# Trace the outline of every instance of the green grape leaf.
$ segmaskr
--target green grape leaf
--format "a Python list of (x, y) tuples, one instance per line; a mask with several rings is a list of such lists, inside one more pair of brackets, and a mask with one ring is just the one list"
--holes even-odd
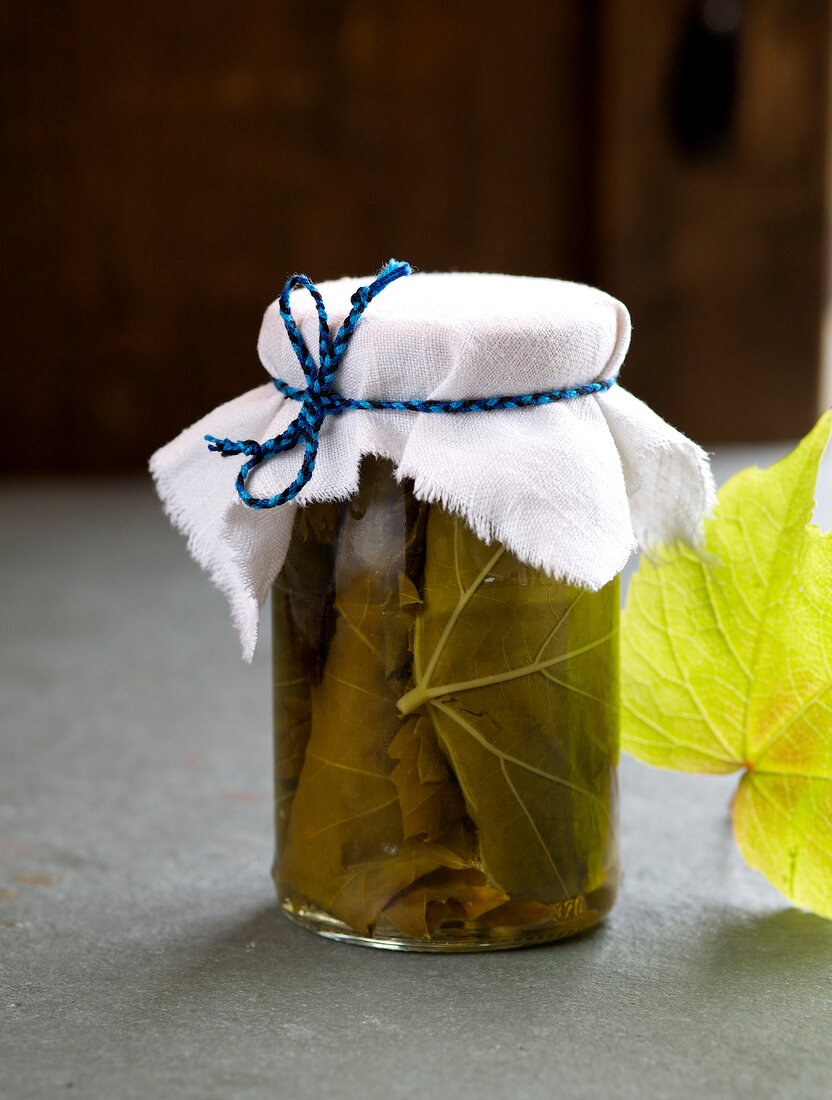
[(483, 872), (472, 868), (459, 870), (441, 868), (424, 876), (386, 906), (383, 914), (396, 928), (408, 935), (419, 938), (429, 938), (444, 921), (472, 921), (508, 901), (508, 895), (491, 885)]
[(718, 773), (744, 771), (733, 804), (734, 833), (745, 858), (794, 903), (832, 919), (832, 536), (811, 525), (819, 463), (832, 428), (832, 412), (827, 412), (791, 454), (765, 471), (752, 466), (736, 475), (721, 489), (713, 516), (705, 521), (702, 551), (679, 546), (659, 548), (652, 557), (644, 557), (631, 583), (622, 623), (622, 748), (644, 762), (675, 770)]
[(592, 891), (604, 881), (604, 854), (610, 843), (610, 759), (614, 756), (618, 730), (616, 666), (618, 585), (591, 597), (521, 562), (503, 546), (483, 544), (461, 519), (440, 508), (431, 508), (427, 522), (423, 601), (413, 621), (413, 687), (397, 701), (405, 716), (418, 712), (430, 719), (439, 748), (450, 763), (479, 836), (482, 869), (497, 890), (540, 906)]
[[(405, 497), (385, 468), (372, 460), (365, 466), (360, 494), (336, 517), (329, 506), (316, 506), (297, 528), (285, 567), (274, 589), (276, 636), (275, 668), (278, 787), (278, 831), (282, 852), (277, 872), (283, 889), (297, 911), (310, 901), (363, 934), (371, 932), (385, 905), (423, 876), (442, 867), (457, 870), (471, 867), (477, 854), (462, 796), (441, 755), (428, 720), (419, 717), (403, 718), (395, 703), (410, 681), (411, 606), (419, 603), (402, 579), (410, 550), (407, 528), (419, 529), (419, 516), (409, 525)], [(410, 898), (407, 908), (412, 920), (420, 899)], [(400, 608), (400, 590), (408, 593), (407, 609)], [(424, 894), (423, 910), (433, 899)]]
[[(403, 833), (406, 841), (418, 836), (433, 841), (442, 834), (449, 824), (465, 817), (466, 810), (459, 787), (449, 772), (436, 742), (436, 737), (430, 722), (422, 716), (410, 716), (401, 726), (388, 748), (388, 754), (397, 762), (390, 776), (396, 788), (401, 812)], [(438, 779), (424, 778), (426, 764), (431, 767)]]
[(276, 807), (276, 829), (280, 846), (303, 763), (311, 729), (311, 685), (320, 682), (326, 655), (334, 628), (333, 602), (334, 598), (333, 566), (338, 533), (343, 520), (344, 504), (321, 504), (311, 515), (300, 514), (286, 560), (272, 590), (273, 666), (273, 702), (276, 728), (281, 732), (275, 739)]

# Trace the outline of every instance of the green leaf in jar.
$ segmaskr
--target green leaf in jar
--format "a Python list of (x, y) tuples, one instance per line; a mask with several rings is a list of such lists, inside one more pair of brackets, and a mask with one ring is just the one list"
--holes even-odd
[(401, 494), (391, 481), (390, 501), (374, 507), (375, 496), (384, 490), (380, 479), (365, 475), (359, 496), (349, 504), (340, 532), (339, 547), (334, 564), (335, 626), (318, 682), (309, 684), (310, 730), (285, 836), (279, 875), (290, 895), (316, 904), (359, 931), (367, 932), (391, 897), (439, 862), (405, 843), (395, 783), (391, 779), (394, 763), (386, 750), (402, 723), (387, 672), (396, 670), (407, 648), (408, 619), (395, 632), (399, 612), (397, 578), (405, 559), (378, 562), (378, 547), (403, 546), (404, 509)]
[(599, 886), (604, 871), (591, 854), (605, 848), (609, 827), (609, 761), (616, 753), (618, 730), (617, 687), (617, 584), (592, 595), (552, 579), (519, 561), (505, 547), (483, 544), (459, 518), (436, 506), (428, 517), (422, 609), (415, 617), (413, 636), (413, 687), (397, 701), (402, 714), (424, 713), (432, 719), (439, 744), (459, 782), (469, 814), (478, 830), (482, 867), (493, 885), (517, 898), (548, 904)]
[(400, 605), (400, 578), (408, 567), (412, 527), (404, 495), (383, 465), (371, 459), (363, 465), (360, 494), (348, 506), (339, 530), (338, 551), (334, 560), (334, 629), (319, 676), (308, 686), (309, 706), (308, 738), (284, 833), (278, 874), (282, 889), (298, 908), (311, 902), (365, 935), (371, 931), (382, 909), (403, 890), (438, 867), (469, 867), (477, 853), (458, 788), (442, 762), (431, 730), (416, 718), (404, 720), (395, 703), (410, 679), (412, 613)]
[(403, 830), (406, 840), (417, 836), (432, 841), (441, 835), (449, 825), (465, 816), (466, 808), (458, 785), (451, 775), (436, 742), (436, 734), (430, 721), (422, 716), (411, 716), (402, 725), (388, 749), (389, 755), (397, 762), (392, 774), (401, 809)]
[(394, 926), (407, 935), (428, 939), (446, 921), (473, 921), (507, 901), (508, 895), (491, 885), (483, 872), (475, 869), (452, 870), (447, 868), (440, 868), (417, 881), (386, 907), (383, 914)]
[(298, 513), (286, 561), (272, 589), (273, 679), (275, 730), (276, 825), (278, 833), (278, 847), (303, 764), (311, 727), (311, 684), (319, 682), (334, 627), (334, 592), (333, 571), (338, 535), (343, 518), (344, 504), (334, 502)]

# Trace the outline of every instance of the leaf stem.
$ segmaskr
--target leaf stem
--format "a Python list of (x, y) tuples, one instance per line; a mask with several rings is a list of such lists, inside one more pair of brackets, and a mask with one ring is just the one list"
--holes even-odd
[(465, 681), (450, 684), (425, 686), (430, 677), (426, 675), (421, 682), (398, 700), (397, 707), (401, 713), (406, 715), (411, 713), (423, 704), (439, 698), (502, 683), (539, 672), (563, 663), (592, 650), (603, 644), (616, 634), (617, 630), (612, 630), (594, 641), (572, 651), (543, 661), (538, 660), (525, 666)]
[[(416, 686), (398, 700), (397, 707), (404, 714), (409, 714), (429, 698), (426, 693), (428, 684), (450, 636), (461, 614), (477, 590), (496, 563), (505, 552), (506, 548), (502, 544), (486, 563), (471, 585), (462, 594), (460, 599), (449, 616), (427, 665), (423, 671), (414, 667)], [(457, 539), (460, 520), (456, 519), (455, 536)], [(458, 567), (457, 576), (459, 581)]]

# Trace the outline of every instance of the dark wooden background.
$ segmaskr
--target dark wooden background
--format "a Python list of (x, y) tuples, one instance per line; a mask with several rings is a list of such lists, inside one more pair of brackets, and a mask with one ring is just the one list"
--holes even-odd
[[(678, 133), (680, 73), (691, 68), (688, 45), (705, 10), (684, 0), (545, 0), (390, 3), (386, 0), (330, 0), (316, 5), (270, 0), (115, 3), (98, 0), (8, 0), (0, 9), (3, 66), (4, 194), (2, 226), (3, 408), (14, 438), (4, 451), (5, 470), (127, 471), (143, 468), (151, 451), (212, 407), (263, 380), (254, 349), (262, 311), (293, 269), (321, 278), (371, 272), (392, 255), (426, 269), (494, 270), (589, 280), (620, 296), (631, 307), (636, 331), (624, 383), (701, 441), (793, 437), (809, 428), (823, 398), (821, 331), (826, 302), (830, 5), (826, 0), (747, 0), (731, 53), (735, 84), (729, 120), (708, 148), (695, 148)], [(707, 104), (722, 70), (706, 51), (687, 76), (687, 99)], [(709, 0), (716, 14), (737, 0)]]

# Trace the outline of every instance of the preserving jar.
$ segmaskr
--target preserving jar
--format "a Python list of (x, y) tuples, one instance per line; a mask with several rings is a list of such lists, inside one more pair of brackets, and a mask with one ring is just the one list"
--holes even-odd
[(274, 876), (283, 913), (305, 928), (337, 939), (382, 947), (442, 952), (506, 948), (560, 939), (595, 925), (613, 905), (619, 877), (617, 815), (619, 574), (636, 546), (696, 540), (715, 493), (706, 454), (617, 383), (631, 337), (625, 305), (596, 288), (558, 280), (477, 273), (424, 273), (393, 259), (367, 284), (346, 277), (315, 285), (306, 275), (292, 275), (263, 318), (257, 349), (270, 380), (215, 409), (154, 454), (150, 465), (160, 497), (194, 556), (227, 597), (246, 661), (254, 654), (262, 609), (272, 593), (277, 843)]
[(597, 592), (569, 586), (520, 561), (504, 545), (483, 543), (460, 518), (438, 505), (419, 502), (408, 483), (396, 483), (391, 462), (365, 456), (357, 495), (346, 501), (314, 503), (298, 509), (285, 562), (272, 590), (277, 850), (274, 873), (281, 908), (293, 920), (328, 937), (382, 947), (440, 951), (482, 950), (538, 943), (578, 933), (599, 921), (614, 903), (619, 874), (616, 769), (618, 750), (618, 578)]

